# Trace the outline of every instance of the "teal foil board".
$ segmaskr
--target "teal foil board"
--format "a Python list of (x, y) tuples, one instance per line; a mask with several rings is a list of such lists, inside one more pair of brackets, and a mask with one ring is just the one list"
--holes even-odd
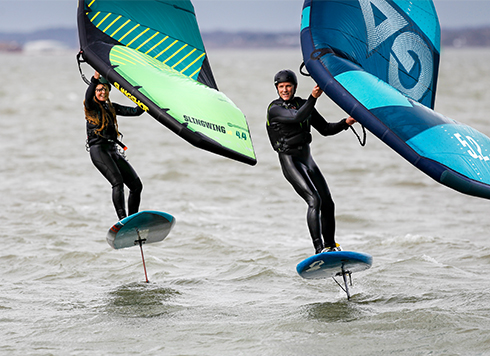
[(116, 249), (131, 247), (139, 244), (139, 239), (144, 244), (152, 243), (161, 241), (167, 237), (175, 223), (175, 218), (171, 215), (163, 212), (155, 211), (141, 211), (117, 222), (108, 231), (106, 239), (110, 246)]
[(300, 276), (307, 279), (316, 279), (333, 277), (341, 275), (344, 273), (350, 273), (362, 271), (370, 268), (372, 264), (372, 257), (370, 254), (348, 251), (338, 251), (336, 252), (326, 252), (314, 255), (304, 260), (297, 265), (297, 271)]

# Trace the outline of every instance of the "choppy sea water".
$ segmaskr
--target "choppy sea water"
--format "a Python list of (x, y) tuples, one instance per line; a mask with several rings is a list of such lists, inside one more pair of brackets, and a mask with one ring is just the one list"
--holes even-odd
[[(303, 280), (296, 274), (295, 265), (314, 252), (305, 223), (306, 206), (283, 178), (276, 155), (270, 147), (264, 125), (266, 107), (276, 95), (272, 82), (273, 74), (282, 68), (298, 69), (301, 59), (299, 50), (243, 51), (210, 50), (210, 60), (219, 86), (242, 110), (248, 118), (259, 163), (254, 168), (194, 148), (147, 115), (136, 118), (119, 118), (130, 160), (144, 183), (142, 210), (163, 210), (177, 217), (177, 225), (165, 241), (144, 247), (150, 284), (145, 282), (139, 249), (111, 250), (104, 235), (116, 219), (110, 198), (110, 186), (91, 163), (85, 148), (85, 126), (82, 103), (86, 86), (80, 78), (73, 53), (53, 55), (1, 54), (0, 121), (0, 196), (2, 202), (0, 240), (0, 354), (7, 355), (383, 355), (490, 355), (490, 280), (489, 201), (460, 194), (429, 179), (368, 133), (368, 145), (362, 149), (349, 131), (327, 139), (315, 134), (312, 151), (328, 182), (337, 205), (337, 239), (344, 249), (370, 253), (374, 260), (372, 269), (354, 274), (351, 300), (330, 280)], [(443, 50), (436, 110), (490, 135), (489, 114), (490, 50)], [(325, 96), (316, 106), (331, 122), (346, 116)], [(299, 96), (307, 97), (313, 84), (309, 78), (300, 78)], [(112, 101), (130, 105), (127, 98), (112, 90)]]

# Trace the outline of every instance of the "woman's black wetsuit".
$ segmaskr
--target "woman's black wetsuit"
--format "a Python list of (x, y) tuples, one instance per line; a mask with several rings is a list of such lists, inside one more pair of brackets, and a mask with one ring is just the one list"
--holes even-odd
[(307, 219), (308, 226), (316, 253), (321, 252), (324, 247), (335, 247), (335, 206), (326, 182), (321, 172), (312, 157), (310, 151), (310, 145), (312, 138), (310, 131), (312, 126), (323, 136), (336, 134), (350, 127), (344, 119), (337, 123), (328, 123), (317, 111), (314, 107), (316, 100), (311, 94), (307, 101), (296, 96), (291, 100), (285, 101), (280, 98), (273, 101), (268, 107), (267, 130), (272, 146), (278, 153), (280, 162), (284, 176), (288, 180), (295, 190), (308, 204)]
[[(118, 218), (122, 219), (126, 217), (126, 213), (124, 197), (124, 184), (129, 188), (130, 192), (128, 200), (128, 209), (129, 215), (138, 212), (141, 199), (141, 193), (143, 188), (142, 183), (136, 172), (126, 159), (118, 152), (116, 145), (118, 136), (113, 117), (107, 103), (102, 103), (104, 108), (111, 117), (110, 123), (99, 133), (94, 132), (101, 126), (88, 122), (86, 123), (87, 133), (87, 140), (90, 151), (90, 156), (92, 161), (95, 166), (110, 183), (112, 186), (112, 199)], [(86, 91), (85, 102), (85, 106), (88, 111), (96, 112), (100, 122), (102, 122), (102, 113), (100, 107), (94, 98), (95, 94), (95, 88), (100, 82), (92, 76), (91, 83)], [(140, 116), (144, 111), (138, 107), (132, 108), (113, 103), (116, 115), (129, 116)]]

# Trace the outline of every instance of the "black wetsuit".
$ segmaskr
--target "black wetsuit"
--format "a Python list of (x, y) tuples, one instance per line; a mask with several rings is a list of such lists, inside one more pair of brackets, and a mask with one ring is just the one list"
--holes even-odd
[(267, 130), (273, 149), (277, 151), (284, 176), (288, 180), (295, 190), (308, 204), (307, 218), (308, 228), (317, 254), (325, 247), (335, 247), (335, 206), (326, 182), (321, 172), (310, 154), (311, 132), (311, 125), (323, 136), (336, 134), (348, 128), (345, 118), (337, 123), (328, 123), (317, 111), (314, 107), (316, 100), (311, 94), (307, 101), (297, 96), (287, 102), (280, 98), (273, 101), (268, 107), (267, 124)]
[[(118, 141), (117, 132), (112, 116), (107, 103), (103, 103), (104, 109), (111, 115), (111, 120), (107, 127), (99, 133), (95, 132), (100, 126), (94, 124), (87, 121), (86, 125), (87, 133), (87, 140), (90, 151), (90, 156), (92, 161), (95, 166), (110, 183), (112, 186), (112, 199), (118, 218), (122, 219), (127, 216), (126, 213), (124, 197), (124, 184), (129, 188), (130, 192), (128, 200), (128, 209), (129, 215), (138, 212), (141, 199), (141, 193), (143, 188), (142, 183), (134, 169), (129, 163), (118, 151), (116, 145)], [(95, 94), (95, 88), (100, 82), (92, 76), (91, 83), (86, 91), (85, 102), (85, 106), (87, 110), (95, 112), (101, 123), (102, 112), (100, 107), (94, 98)], [(138, 107), (132, 108), (113, 103), (116, 115), (129, 116), (140, 116), (144, 111)]]

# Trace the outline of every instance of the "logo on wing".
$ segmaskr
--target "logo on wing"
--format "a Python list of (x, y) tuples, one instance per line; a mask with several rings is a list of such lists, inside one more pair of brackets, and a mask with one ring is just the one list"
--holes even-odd
[[(422, 37), (410, 29), (414, 28), (405, 15), (401, 13), (386, 0), (359, 0), (366, 27), (368, 44), (368, 56), (388, 41), (391, 41), (391, 49), (389, 55), (389, 62), (388, 83), (406, 95), (414, 100), (419, 101), (431, 86), (433, 78), (433, 68), (434, 60), (432, 52)], [(412, 79), (408, 82), (399, 76), (402, 72)]]

